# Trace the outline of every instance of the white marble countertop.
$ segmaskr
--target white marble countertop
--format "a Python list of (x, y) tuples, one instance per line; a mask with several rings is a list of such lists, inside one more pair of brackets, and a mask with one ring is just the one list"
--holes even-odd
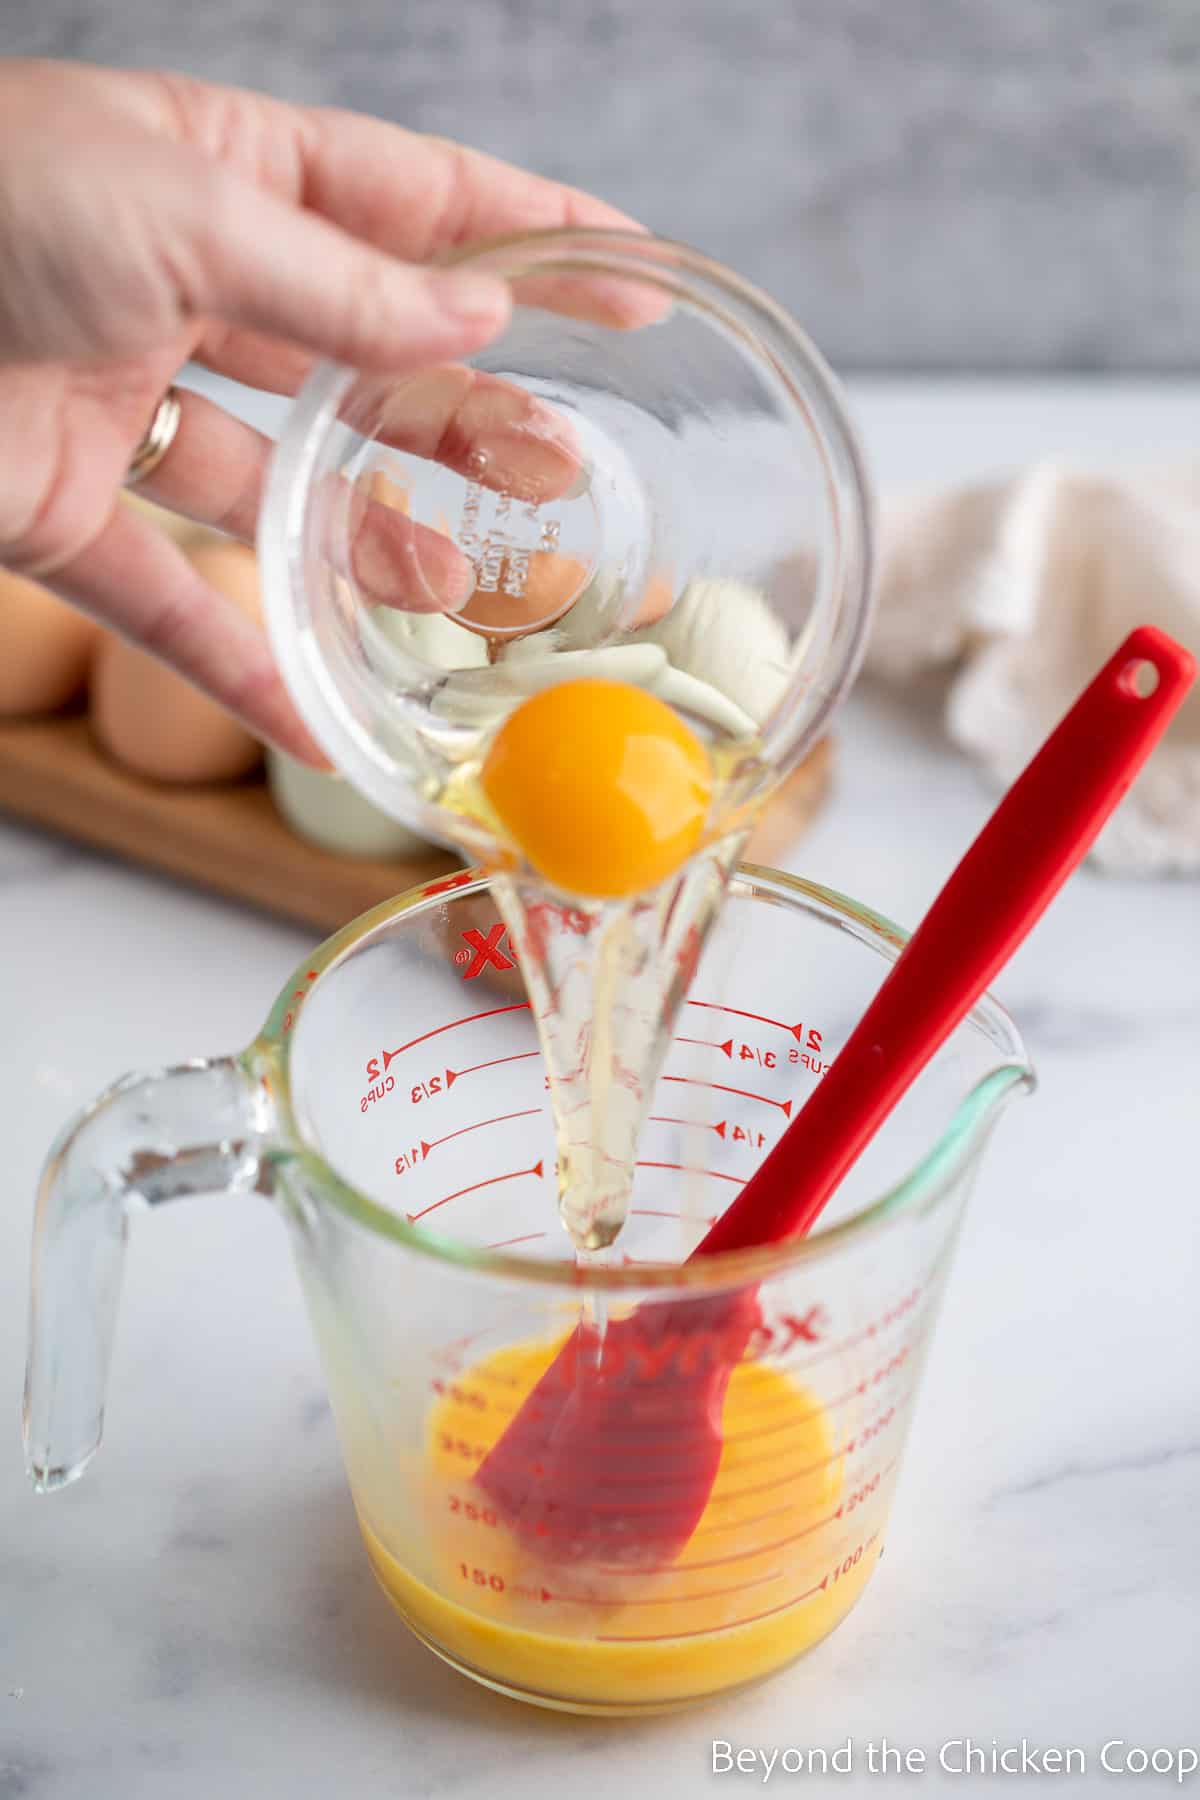
[[(37, 1500), (24, 1484), (16, 1425), (22, 1376), (31, 1199), (40, 1158), (63, 1117), (119, 1071), (242, 1045), (309, 941), (304, 933), (5, 822), (0, 825), (0, 1110), (9, 1162), (0, 1225), (0, 1687), (0, 1800), (212, 1800), (212, 1796), (548, 1796), (708, 1792), (714, 1738), (763, 1749), (855, 1744), (856, 1772), (841, 1789), (867, 1784), (865, 1744), (882, 1737), (930, 1755), (923, 1785), (942, 1786), (936, 1752), (948, 1740), (1083, 1747), (1092, 1781), (1135, 1784), (1098, 1766), (1107, 1739), (1153, 1749), (1199, 1739), (1200, 1328), (1196, 1311), (1200, 1058), (1200, 887), (1076, 878), (999, 984), (1039, 1064), (1041, 1092), (1002, 1121), (973, 1202), (904, 1469), (885, 1560), (857, 1612), (804, 1662), (758, 1690), (687, 1715), (620, 1726), (535, 1713), (471, 1687), (410, 1641), (374, 1587), (361, 1551), (284, 1236), (268, 1206), (224, 1199), (171, 1206), (133, 1230), (105, 1448), (86, 1480), (55, 1499)], [(1108, 469), (1195, 451), (1200, 385), (871, 384), (854, 393), (879, 485), (963, 479), (1050, 454)], [(990, 797), (939, 737), (935, 699), (907, 704), (862, 687), (840, 723), (837, 796), (791, 864), (911, 923), (985, 815)], [(754, 1787), (762, 1774), (726, 1776), (725, 1786)]]

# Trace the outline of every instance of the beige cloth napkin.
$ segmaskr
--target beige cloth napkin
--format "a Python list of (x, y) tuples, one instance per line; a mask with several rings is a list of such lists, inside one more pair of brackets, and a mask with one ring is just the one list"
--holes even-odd
[[(1009, 480), (954, 491), (897, 498), (883, 511), (879, 611), (866, 666), (884, 680), (902, 684), (925, 670), (943, 666), (953, 672), (944, 716), (948, 734), (1000, 787), (1010, 783), (1089, 679), (1130, 629), (1143, 622), (1158, 625), (1200, 656), (1200, 464), (1114, 480), (1055, 466), (1038, 466)], [(1200, 874), (1200, 692), (1192, 690), (1162, 743), (1097, 842), (1093, 861), (1109, 872), (1127, 875)]]

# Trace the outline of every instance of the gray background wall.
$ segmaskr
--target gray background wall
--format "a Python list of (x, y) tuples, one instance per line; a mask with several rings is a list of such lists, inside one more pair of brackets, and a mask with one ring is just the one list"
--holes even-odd
[(1200, 361), (1200, 0), (686, 0), (118, 0), (0, 0), (0, 49), (176, 67), (296, 98), (350, 104), (467, 141), (601, 192), (665, 233), (693, 241), (763, 284), (795, 310), (842, 368), (1139, 370), (1195, 368)]

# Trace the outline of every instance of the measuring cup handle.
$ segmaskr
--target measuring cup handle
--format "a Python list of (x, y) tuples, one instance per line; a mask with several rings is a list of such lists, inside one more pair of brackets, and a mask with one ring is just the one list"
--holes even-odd
[(67, 1124), (47, 1157), (40, 1180), (33, 1241), (31, 1305), (23, 1425), (27, 1472), (38, 1491), (62, 1487), (80, 1475), (101, 1442), (108, 1367), (113, 1339), (128, 1215), (132, 1209), (199, 1192), (265, 1189), (263, 1155), (268, 1143), (271, 1107), (267, 1091), (239, 1059), (194, 1062), (151, 1074), (125, 1076)]

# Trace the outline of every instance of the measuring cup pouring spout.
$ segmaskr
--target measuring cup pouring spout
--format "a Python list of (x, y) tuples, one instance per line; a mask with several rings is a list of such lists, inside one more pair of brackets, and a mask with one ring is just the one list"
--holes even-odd
[[(839, 1623), (874, 1568), (957, 1222), (984, 1144), (1001, 1110), (1033, 1077), (1012, 1021), (986, 996), (936, 1057), (848, 1176), (817, 1231), (799, 1242), (685, 1262), (828, 1068), (903, 944), (903, 934), (857, 903), (784, 874), (741, 867), (700, 959), (674, 1043), (648, 1107), (630, 1214), (612, 1251), (573, 1262), (557, 1216), (553, 1136), (537, 1029), (519, 966), (462, 952), (495, 939), (496, 906), (486, 878), (472, 872), (407, 893), (346, 928), (301, 965), (244, 1054), (120, 1080), (67, 1127), (48, 1155), (37, 1200), (24, 1428), (29, 1476), (45, 1492), (79, 1476), (99, 1444), (128, 1220), (168, 1200), (223, 1190), (270, 1195), (284, 1220), (319, 1347), (366, 1549), (386, 1593), (426, 1643), (468, 1674), (542, 1704), (605, 1712), (675, 1706), (780, 1667)], [(587, 1386), (587, 1346), (606, 1333), (609, 1379), (625, 1331), (631, 1399), (587, 1488), (569, 1494), (576, 1521), (546, 1510), (554, 1445), (507, 1446), (502, 1506), (488, 1491), (487, 1458), (547, 1371), (572, 1366), (572, 1405)], [(662, 1568), (646, 1554), (648, 1518), (685, 1474), (696, 1445), (674, 1442), (671, 1385), (694, 1378), (697, 1355), (724, 1370), (721, 1458), (705, 1513), (681, 1553)], [(576, 1332), (582, 1352), (573, 1365), (559, 1354)]]

